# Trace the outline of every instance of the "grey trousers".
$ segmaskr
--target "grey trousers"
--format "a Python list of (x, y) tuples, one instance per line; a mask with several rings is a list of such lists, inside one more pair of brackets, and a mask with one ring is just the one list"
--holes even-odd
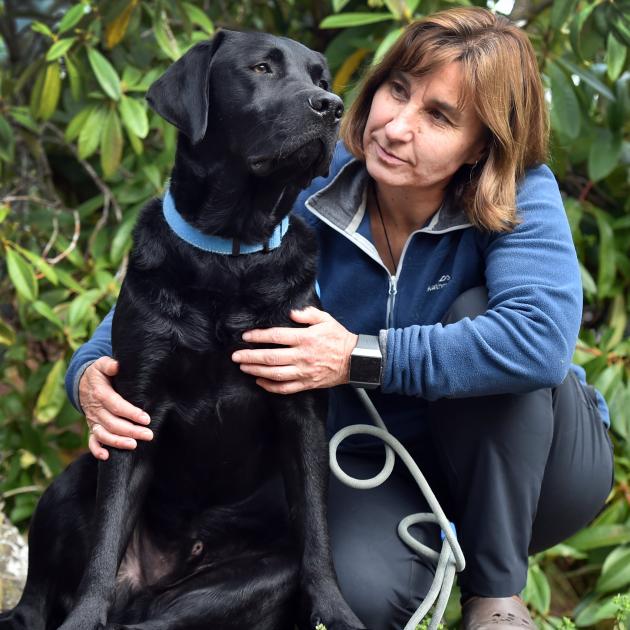
[[(456, 529), (468, 566), (458, 578), (463, 597), (474, 595), (501, 597), (519, 593), (526, 584), (528, 555), (555, 545), (587, 525), (601, 509), (613, 483), (613, 456), (611, 442), (597, 410), (594, 390), (583, 386), (571, 372), (559, 387), (522, 394), (439, 400), (429, 405), (430, 429), (420, 441), (405, 445), (413, 455)], [(433, 567), (410, 551), (397, 536), (397, 523), (408, 514), (429, 510), (406, 470), (399, 465), (384, 486), (371, 490), (354, 490), (331, 478), (329, 496), (329, 524), (334, 561), (342, 592), (355, 612), (372, 630), (401, 629), (427, 593), (433, 578)], [(383, 462), (383, 448), (340, 454), (341, 467), (354, 477), (369, 477), (379, 472)], [(441, 544), (437, 526), (415, 526), (414, 535), (438, 550)]]

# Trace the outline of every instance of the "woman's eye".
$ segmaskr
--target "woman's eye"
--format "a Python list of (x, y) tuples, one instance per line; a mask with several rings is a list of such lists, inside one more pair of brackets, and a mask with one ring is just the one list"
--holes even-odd
[(392, 93), (396, 96), (404, 96), (405, 92), (403, 85), (395, 81), (391, 83), (391, 87)]
[(253, 66), (252, 65), (252, 70), (257, 73), (261, 74), (266, 73), (271, 73), (271, 69), (269, 65), (266, 63), (260, 63)]
[(440, 122), (447, 123), (449, 122), (447, 118), (438, 110), (430, 110), (429, 114), (436, 122)]
[(329, 90), (329, 85), (328, 81), (322, 79), (322, 80), (319, 81), (318, 86), (323, 89), (327, 91)]

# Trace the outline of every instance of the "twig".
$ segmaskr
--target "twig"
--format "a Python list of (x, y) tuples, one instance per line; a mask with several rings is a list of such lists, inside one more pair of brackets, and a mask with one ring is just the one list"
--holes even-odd
[(53, 258), (48, 258), (48, 254), (58, 236), (59, 230), (58, 220), (57, 216), (61, 210), (69, 211), (69, 209), (62, 205), (60, 201), (54, 202), (48, 201), (34, 195), (9, 195), (1, 199), (2, 203), (10, 203), (18, 201), (25, 201), (38, 204), (53, 209), (55, 215), (52, 220), (53, 224), (53, 230), (52, 234), (41, 253), (41, 257), (45, 259), (48, 263), (52, 265), (56, 264), (68, 256), (76, 247), (80, 234), (80, 217), (76, 210), (72, 211), (74, 218), (74, 231), (71, 241), (65, 250)]
[(74, 224), (74, 230), (72, 238), (70, 243), (66, 249), (62, 252), (56, 256), (52, 258), (46, 258), (46, 260), (49, 264), (53, 265), (59, 262), (69, 255), (76, 247), (80, 234), (80, 217), (78, 211), (73, 210)]
[(26, 486), (5, 491), (2, 495), (4, 499), (20, 494), (32, 492), (41, 492), (45, 489), (41, 486), (37, 485), (32, 485), (30, 486)]

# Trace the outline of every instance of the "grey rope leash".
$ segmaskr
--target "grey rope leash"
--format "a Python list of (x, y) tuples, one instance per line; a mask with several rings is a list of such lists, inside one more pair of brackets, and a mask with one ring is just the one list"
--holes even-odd
[[(460, 572), (464, 570), (465, 564), (463, 553), (447, 518), (419, 468), (404, 446), (389, 432), (369, 397), (363, 389), (356, 389), (370, 416), (375, 425), (358, 424), (345, 427), (336, 433), (330, 441), (330, 466), (333, 473), (344, 484), (357, 489), (369, 489), (377, 487), (387, 480), (394, 468), (394, 452), (402, 459), (421, 491), (433, 513), (420, 513), (409, 515), (402, 519), (398, 526), (398, 535), (411, 549), (437, 563), (434, 580), (425, 598), (403, 630), (414, 630), (435, 603), (435, 608), (429, 630), (436, 630), (444, 614), (452, 587), (456, 570)], [(359, 434), (369, 435), (379, 438), (385, 443), (386, 456), (383, 468), (376, 476), (364, 480), (351, 477), (342, 470), (337, 459), (337, 450), (341, 442), (350, 436)], [(410, 526), (422, 522), (434, 522), (440, 527), (444, 535), (442, 548), (439, 554), (434, 550), (416, 540), (409, 531)]]

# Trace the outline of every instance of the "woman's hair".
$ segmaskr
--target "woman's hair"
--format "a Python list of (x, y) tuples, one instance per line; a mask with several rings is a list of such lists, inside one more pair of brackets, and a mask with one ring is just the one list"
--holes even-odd
[(543, 89), (533, 48), (526, 34), (504, 17), (496, 15), (485, 9), (472, 7), (449, 9), (423, 18), (409, 25), (380, 62), (370, 70), (362, 83), (357, 97), (342, 122), (341, 135), (348, 149), (359, 159), (364, 159), (363, 135), (374, 94), (393, 71), (401, 71), (416, 77), (424, 76), (454, 61), (462, 63), (463, 89), (459, 100), (471, 102), (487, 131), (487, 146), (482, 158), (473, 166), (463, 165), (449, 183), (449, 195), (464, 206), (471, 224), (492, 231), (509, 231), (519, 222), (515, 209), (516, 183), (526, 169), (546, 160), (549, 128)]

